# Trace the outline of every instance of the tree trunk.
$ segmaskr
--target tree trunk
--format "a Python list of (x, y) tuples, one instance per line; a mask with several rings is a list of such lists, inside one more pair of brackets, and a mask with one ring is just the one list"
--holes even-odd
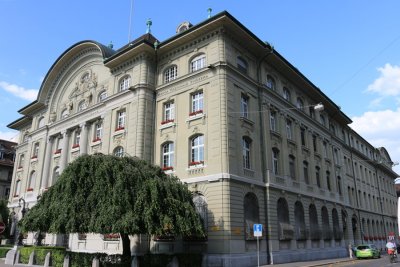
[(129, 235), (127, 234), (120, 233), (122, 241), (123, 250), (122, 257), (123, 262), (130, 262), (131, 257), (131, 253), (130, 242)]

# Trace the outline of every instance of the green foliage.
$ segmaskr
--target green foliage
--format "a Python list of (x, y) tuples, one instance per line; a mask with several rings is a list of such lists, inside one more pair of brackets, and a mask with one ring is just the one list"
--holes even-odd
[(56, 247), (38, 246), (40, 247), (32, 246), (26, 246), (20, 248), (20, 262), (23, 263), (28, 264), (30, 255), (34, 250), (35, 254), (35, 258), (34, 263), (38, 265), (44, 265), (45, 260), (47, 253), (51, 252), (51, 262), (53, 267), (62, 267), (63, 265), (64, 257), (66, 253), (64, 247)]
[(11, 247), (0, 247), (0, 258), (5, 258), (8, 251), (12, 249)]
[(10, 223), (9, 222), (9, 209), (7, 206), (7, 200), (0, 200), (0, 221), (1, 221), (5, 224), (6, 228), (4, 232), (1, 235), (2, 238), (9, 238)]
[(200, 219), (194, 208), (190, 191), (175, 177), (168, 176), (158, 167), (132, 157), (117, 157), (110, 155), (95, 154), (97, 155), (83, 155), (70, 164), (61, 175), (56, 184), (43, 194), (38, 203), (29, 211), (21, 222), (22, 231), (40, 231), (52, 233), (87, 233), (91, 232), (105, 234), (110, 233), (170, 235), (186, 235), (195, 234), (204, 236)]
[(19, 262), (24, 264), (28, 264), (29, 262), (29, 258), (31, 254), (34, 250), (34, 247), (23, 247), (19, 249), (20, 255), (20, 257)]
[(70, 258), (70, 267), (88, 267), (92, 266), (92, 261), (96, 254), (80, 253), (72, 252), (68, 252), (68, 254)]

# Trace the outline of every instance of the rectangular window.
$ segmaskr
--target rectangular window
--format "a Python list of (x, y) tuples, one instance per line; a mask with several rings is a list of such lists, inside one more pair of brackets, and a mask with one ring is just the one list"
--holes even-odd
[(199, 135), (191, 139), (191, 162), (188, 164), (191, 165), (203, 164), (204, 160), (204, 137), (203, 135)]
[(246, 138), (243, 138), (242, 140), (242, 144), (243, 162), (243, 166), (245, 169), (249, 169), (251, 168), (250, 161), (250, 142), (251, 141)]
[(276, 118), (276, 113), (272, 111), (271, 110), (270, 117), (270, 130), (275, 131), (276, 131), (277, 128), (276, 125), (277, 127), (276, 123), (277, 125)]
[(190, 116), (194, 116), (194, 115), (203, 113), (203, 92), (201, 91), (199, 91), (191, 95), (191, 111)]
[(39, 143), (35, 143), (34, 146), (33, 150), (33, 154), (32, 158), (37, 158), (39, 154)]
[(321, 188), (321, 183), (320, 172), (320, 168), (318, 167), (316, 167), (316, 182), (318, 187)]
[(291, 155), (289, 157), (289, 174), (292, 179), (296, 179), (295, 163), (295, 157)]
[(242, 94), (241, 97), (241, 103), (240, 107), (241, 111), (241, 117), (246, 118), (248, 119), (249, 115), (248, 110), (249, 102), (249, 98), (246, 96)]
[(174, 144), (172, 143), (168, 143), (164, 145), (163, 146), (163, 152), (162, 150), (163, 156), (163, 170), (171, 170), (173, 169), (174, 161)]
[(300, 129), (301, 137), (301, 144), (302, 146), (306, 146), (306, 130), (303, 128)]
[(25, 158), (24, 154), (21, 154), (19, 159), (19, 163), (18, 167), (21, 168), (24, 166)]
[(327, 188), (330, 192), (331, 190), (331, 185), (330, 176), (330, 172), (328, 171), (327, 170), (326, 175)]
[(164, 124), (175, 121), (174, 120), (174, 102), (170, 101), (171, 102), (164, 103), (163, 112), (163, 122), (162, 120), (161, 124)]
[(164, 80), (166, 83), (171, 82), (171, 81), (176, 79), (177, 77), (177, 66), (173, 66), (169, 68), (164, 72)]
[(292, 124), (291, 120), (287, 119), (286, 122), (286, 133), (287, 139), (292, 140), (293, 136), (292, 135)]
[(279, 151), (277, 149), (273, 149), (272, 152), (272, 170), (273, 174), (277, 175), (279, 172), (279, 164), (278, 166), (279, 160)]
[(75, 132), (74, 141), (73, 148), (78, 147), (79, 147), (80, 143), (80, 130), (76, 130)]
[(328, 151), (327, 142), (323, 142), (324, 156), (326, 158), (328, 158)]
[(102, 136), (102, 124), (103, 123), (99, 122), (95, 124), (95, 131), (94, 140), (93, 140), (94, 142), (99, 141), (101, 140)]
[(313, 141), (313, 148), (314, 152), (317, 152), (317, 138), (314, 134), (312, 137)]
[(125, 110), (121, 110), (123, 111), (118, 111), (117, 116), (117, 125), (116, 130), (121, 130), (125, 128), (126, 113)]
[(308, 168), (308, 164), (307, 162), (303, 162), (303, 166), (304, 180), (306, 184), (309, 184), (309, 179)]

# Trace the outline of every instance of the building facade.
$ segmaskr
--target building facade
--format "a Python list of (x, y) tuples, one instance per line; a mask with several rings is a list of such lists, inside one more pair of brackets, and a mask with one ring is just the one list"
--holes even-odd
[[(227, 12), (222, 12), (194, 26), (187, 22), (180, 25), (175, 36), (161, 42), (149, 33), (116, 50), (93, 41), (82, 41), (67, 49), (51, 67), (42, 84), (37, 100), (19, 111), (24, 116), (8, 125), (20, 131), (20, 140), (17, 150), (9, 207), (18, 212), (20, 199), (24, 200), (28, 208), (34, 205), (40, 195), (56, 182), (59, 175), (68, 164), (80, 155), (96, 153), (136, 156), (161, 166), (165, 172), (178, 176), (194, 193), (194, 201), (207, 229), (207, 240), (194, 240), (152, 238), (148, 249), (142, 237), (134, 236), (133, 253), (141, 253), (147, 249), (154, 253), (203, 252), (208, 266), (254, 266), (257, 262), (257, 241), (253, 234), (253, 223), (263, 224), (264, 229), (260, 244), (260, 259), (262, 264), (347, 256), (349, 244), (369, 242), (383, 248), (388, 232), (397, 232), (396, 211), (396, 195), (392, 182), (398, 176), (392, 169), (393, 163), (385, 148), (375, 148), (348, 126), (352, 121), (318, 88), (267, 43), (263, 42)], [(101, 251), (116, 253), (122, 250), (118, 235), (75, 234), (68, 237), (46, 235), (46, 244), (64, 244), (77, 251)], [(33, 234), (29, 234), (25, 242), (34, 243)]]
[(8, 200), (10, 196), (10, 192), (13, 170), (14, 166), (15, 154), (15, 148), (17, 145), (17, 143), (9, 141), (4, 140), (0, 140), (0, 199)]

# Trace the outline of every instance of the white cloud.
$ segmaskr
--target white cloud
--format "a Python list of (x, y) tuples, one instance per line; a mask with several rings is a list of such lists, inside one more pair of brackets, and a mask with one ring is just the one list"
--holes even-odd
[(3, 81), (0, 81), (0, 88), (18, 97), (26, 100), (33, 101), (37, 99), (38, 90), (34, 89), (26, 89), (17, 85), (8, 83)]
[(0, 139), (5, 140), (16, 142), (18, 141), (18, 133), (14, 131), (8, 131), (4, 132), (0, 131)]
[[(350, 126), (358, 133), (370, 143), (376, 147), (385, 147), (388, 151), (393, 162), (400, 162), (400, 140), (399, 136), (400, 130), (400, 107), (396, 110), (389, 110), (373, 111), (365, 112), (362, 116), (352, 118), (353, 122)], [(394, 168), (397, 173), (400, 173), (400, 166), (397, 166)]]
[(383, 96), (396, 96), (400, 95), (400, 66), (392, 65), (388, 63), (383, 67), (377, 68), (381, 75), (373, 83), (368, 86), (367, 91), (370, 92), (377, 93)]

